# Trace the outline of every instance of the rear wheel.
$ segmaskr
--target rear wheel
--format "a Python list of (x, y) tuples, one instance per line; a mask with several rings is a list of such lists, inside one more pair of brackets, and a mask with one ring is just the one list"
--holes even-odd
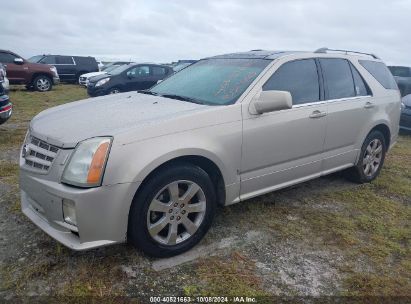
[(155, 175), (146, 183), (133, 201), (129, 216), (128, 239), (131, 243), (149, 255), (157, 257), (166, 257), (176, 255), (188, 250), (197, 244), (208, 231), (215, 213), (216, 203), (214, 188), (207, 173), (200, 168), (186, 164), (178, 166), (169, 167)]
[(34, 79), (33, 84), (34, 89), (40, 92), (44, 92), (49, 91), (52, 89), (52, 81), (49, 77), (44, 75), (39, 75), (41, 76), (38, 76)]
[(376, 178), (379, 174), (384, 162), (387, 148), (384, 136), (380, 131), (375, 130), (370, 133), (365, 140), (362, 146), (361, 153), (356, 165), (349, 171), (349, 178), (354, 181), (359, 183), (363, 183), (370, 182)]

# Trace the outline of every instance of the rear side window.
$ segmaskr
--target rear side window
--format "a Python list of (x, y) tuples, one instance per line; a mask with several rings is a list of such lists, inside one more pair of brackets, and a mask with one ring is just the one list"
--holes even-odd
[(74, 57), (75, 59), (76, 64), (85, 65), (97, 65), (97, 62), (94, 57)]
[(378, 81), (384, 88), (389, 89), (398, 90), (398, 87), (393, 76), (389, 70), (384, 63), (380, 62), (373, 61), (367, 60), (359, 60), (359, 63)]
[(73, 65), (74, 63), (72, 57), (68, 56), (58, 56), (56, 60), (57, 62), (57, 64), (64, 64)]
[(353, 78), (350, 66), (347, 60), (343, 59), (328, 59), (321, 58), (320, 61), (324, 76), (326, 85), (328, 90), (328, 99), (339, 99), (346, 98), (355, 97), (356, 95)]
[(391, 72), (394, 76), (403, 77), (411, 77), (411, 69), (408, 67), (395, 66), (391, 66), (389, 67), (388, 67)]
[(152, 74), (155, 76), (164, 76), (166, 73), (166, 69), (163, 67), (157, 67), (153, 66), (152, 69)]
[(314, 59), (304, 59), (285, 63), (281, 66), (262, 87), (264, 91), (270, 90), (289, 91), (293, 99), (293, 104), (302, 104), (312, 102), (320, 101), (320, 90), (317, 67)]
[(355, 67), (350, 63), (350, 65), (352, 72), (354, 81), (356, 96), (366, 96), (371, 95), (371, 91), (366, 83)]

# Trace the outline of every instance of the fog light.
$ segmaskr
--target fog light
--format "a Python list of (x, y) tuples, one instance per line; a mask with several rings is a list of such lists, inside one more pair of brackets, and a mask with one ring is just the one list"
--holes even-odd
[(77, 226), (76, 216), (75, 209), (75, 205), (74, 201), (67, 199), (63, 199), (63, 217), (65, 222), (72, 225)]

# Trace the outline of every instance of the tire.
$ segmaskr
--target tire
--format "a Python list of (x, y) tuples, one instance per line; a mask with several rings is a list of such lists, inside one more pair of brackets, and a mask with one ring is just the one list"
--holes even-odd
[(361, 150), (359, 158), (355, 166), (348, 171), (347, 177), (351, 180), (358, 183), (367, 183), (373, 181), (379, 174), (383, 166), (387, 149), (384, 135), (378, 130), (374, 130), (368, 135), (363, 144)]
[(52, 89), (52, 85), (53, 85), (52, 81), (50, 77), (43, 75), (39, 75), (41, 76), (38, 76), (34, 79), (32, 84), (35, 90), (40, 92), (44, 92), (49, 91)]
[[(206, 172), (200, 168), (189, 164), (181, 163), (182, 164), (167, 167), (156, 174), (146, 182), (133, 200), (129, 215), (128, 230), (128, 242), (141, 250), (147, 255), (157, 257), (168, 257), (177, 255), (188, 250), (197, 244), (203, 237), (210, 227), (215, 214), (216, 206), (216, 196), (212, 182)], [(194, 196), (188, 201), (183, 200), (184, 195), (190, 192)], [(173, 197), (173, 192), (178, 194)]]
[(108, 94), (114, 94), (121, 93), (121, 90), (119, 89), (120, 88), (114, 87), (108, 90)]

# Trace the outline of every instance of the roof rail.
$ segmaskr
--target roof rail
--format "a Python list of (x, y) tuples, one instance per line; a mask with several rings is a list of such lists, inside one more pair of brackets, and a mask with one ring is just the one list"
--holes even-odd
[(337, 52), (341, 52), (346, 54), (351, 53), (365, 55), (373, 57), (375, 59), (380, 59), (377, 55), (370, 53), (361, 52), (349, 50), (331, 49), (325, 47), (317, 49), (314, 53), (327, 53), (328, 51)]

